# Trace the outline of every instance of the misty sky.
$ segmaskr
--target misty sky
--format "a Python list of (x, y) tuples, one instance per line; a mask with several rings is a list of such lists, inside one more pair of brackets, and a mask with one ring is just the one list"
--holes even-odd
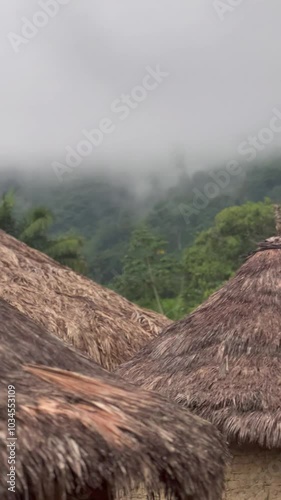
[[(111, 103), (141, 83), (148, 65), (153, 69), (158, 65), (170, 75), (122, 122), (115, 116), (116, 127), (87, 161), (93, 163), (102, 154), (111, 159), (126, 158), (127, 163), (140, 162), (143, 157), (160, 153), (164, 157), (178, 143), (184, 144), (189, 162), (216, 161), (232, 158), (240, 142), (250, 133), (255, 133), (269, 124), (274, 106), (281, 110), (281, 64), (280, 60), (281, 32), (280, 28), (281, 0), (245, 0), (221, 21), (213, 5), (213, 0), (71, 0), (68, 5), (61, 6), (58, 14), (27, 43), (19, 46), (19, 53), (15, 53), (7, 36), (10, 31), (20, 35), (23, 23), (22, 17), (31, 18), (40, 8), (36, 0), (10, 0), (2, 2), (0, 20), (1, 42), (0, 46), (1, 68), (0, 90), (1, 106), (0, 165), (35, 164), (47, 169), (52, 160), (64, 160), (66, 145), (75, 146), (82, 137), (81, 130), (96, 128), (103, 117), (112, 117)], [(281, 142), (281, 133), (272, 145), (276, 148)]]

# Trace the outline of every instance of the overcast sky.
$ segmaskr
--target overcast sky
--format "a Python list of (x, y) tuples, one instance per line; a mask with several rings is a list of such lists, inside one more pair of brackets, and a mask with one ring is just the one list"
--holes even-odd
[[(255, 133), (269, 124), (274, 106), (281, 110), (281, 64), (280, 60), (281, 32), (280, 28), (281, 0), (245, 0), (220, 20), (212, 0), (70, 0), (69, 5), (61, 5), (58, 13), (26, 43), (21, 43), (16, 54), (7, 35), (13, 33), (21, 35), (24, 17), (30, 20), (41, 8), (36, 0), (9, 0), (1, 4), (0, 26), (1, 38), (0, 50), (1, 62), (0, 94), (1, 104), (0, 165), (13, 164), (37, 164), (42, 168), (49, 168), (52, 160), (63, 161), (67, 144), (75, 147), (82, 137), (82, 130), (96, 128), (102, 118), (111, 118), (116, 127), (86, 161), (94, 164), (102, 153), (111, 159), (126, 158), (128, 162), (140, 164), (142, 157), (160, 153), (164, 158), (177, 142), (185, 146), (189, 162), (218, 161), (233, 157), (238, 145), (250, 133)], [(112, 103), (141, 83), (147, 72), (146, 67), (156, 68), (157, 64), (169, 74), (157, 88), (148, 92), (146, 99), (123, 121), (111, 109)], [(280, 135), (268, 149), (281, 144)]]

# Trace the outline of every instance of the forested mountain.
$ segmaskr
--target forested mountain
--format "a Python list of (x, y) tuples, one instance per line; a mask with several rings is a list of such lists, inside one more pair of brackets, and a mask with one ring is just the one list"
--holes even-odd
[(154, 175), (146, 180), (146, 189), (138, 190), (138, 185), (125, 176), (119, 177), (106, 174), (90, 174), (68, 180), (60, 184), (19, 172), (1, 172), (0, 184), (2, 200), (0, 210), (0, 227), (26, 242), (101, 283), (113, 288), (131, 300), (163, 312), (173, 318), (178, 318), (196, 306), (233, 274), (246, 254), (253, 249), (258, 241), (274, 233), (272, 202), (281, 202), (281, 160), (274, 160), (267, 164), (244, 168), (241, 174), (228, 179), (222, 168), (212, 173), (202, 170), (192, 174), (180, 162), (174, 184), (170, 188), (163, 189), (160, 178)]

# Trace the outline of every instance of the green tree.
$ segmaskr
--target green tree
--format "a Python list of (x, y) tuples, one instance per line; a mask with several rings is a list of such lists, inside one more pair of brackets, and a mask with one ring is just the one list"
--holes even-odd
[(241, 264), (246, 255), (255, 249), (258, 242), (270, 236), (275, 233), (273, 208), (270, 200), (266, 198), (264, 202), (255, 203), (249, 202), (243, 205), (226, 208), (216, 216), (214, 226), (207, 230), (203, 231), (197, 236), (193, 245), (186, 249), (184, 253), (184, 264), (185, 280), (184, 299), (190, 311), (197, 306), (234, 274)]
[(155, 302), (159, 312), (163, 313), (163, 307), (161, 301), (162, 297), (176, 296), (177, 290), (179, 286), (180, 271), (180, 266), (172, 256), (166, 253), (166, 242), (157, 235), (152, 232), (147, 225), (142, 225), (133, 231), (127, 254), (124, 260), (124, 265), (122, 274), (115, 279), (113, 283), (114, 288), (129, 299), (139, 302), (140, 301), (145, 304)]
[(15, 216), (15, 198), (13, 192), (11, 191), (3, 195), (0, 205), (0, 228), (10, 234), (32, 247), (37, 249), (45, 253), (64, 265), (66, 265), (79, 272), (86, 272), (86, 264), (82, 252), (84, 241), (81, 237), (73, 233), (71, 233), (55, 237), (50, 237), (50, 231), (54, 221), (53, 213), (45, 207), (36, 207), (28, 211), (18, 222)]
[(132, 232), (135, 226), (131, 216), (125, 211), (123, 212), (119, 211), (118, 217), (107, 216), (102, 219), (102, 223), (96, 226), (92, 237), (86, 241), (84, 253), (88, 263), (88, 268), (90, 277), (99, 282), (108, 284), (118, 275), (122, 273), (124, 255), (126, 254)]
[(0, 204), (0, 228), (4, 231), (16, 237), (17, 229), (17, 225), (15, 217), (14, 218), (15, 199), (13, 191), (9, 191), (3, 195)]
[(80, 273), (86, 274), (88, 269), (86, 261), (82, 253), (84, 242), (83, 238), (74, 233), (70, 232), (69, 234), (66, 234), (53, 239), (49, 239), (46, 247), (45, 252), (46, 253), (55, 260), (59, 262), (63, 265), (67, 266)]
[(29, 245), (41, 251), (47, 251), (49, 244), (49, 239), (48, 234), (51, 227), (54, 221), (53, 213), (47, 208), (43, 207), (35, 207), (26, 213), (23, 217), (19, 224), (19, 239)]

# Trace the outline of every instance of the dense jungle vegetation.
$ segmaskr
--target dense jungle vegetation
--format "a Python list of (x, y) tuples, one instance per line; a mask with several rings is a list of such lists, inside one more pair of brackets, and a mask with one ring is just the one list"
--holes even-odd
[(105, 174), (87, 175), (58, 184), (35, 181), (28, 175), (1, 173), (0, 227), (26, 243), (46, 253), (63, 264), (68, 266), (115, 290), (132, 301), (164, 313), (173, 319), (178, 319), (197, 306), (224, 282), (233, 275), (247, 254), (253, 250), (259, 241), (274, 234), (272, 202), (281, 202), (281, 161), (275, 160), (270, 163), (245, 169), (239, 176), (232, 176), (228, 183), (223, 174), (217, 172), (219, 183), (213, 197), (210, 186), (206, 187), (213, 179), (208, 171), (199, 171), (189, 175), (183, 165), (178, 171), (174, 185), (168, 189), (161, 189), (161, 179), (153, 176), (147, 180), (147, 189), (138, 195), (138, 186), (131, 187), (122, 177), (117, 180)]

